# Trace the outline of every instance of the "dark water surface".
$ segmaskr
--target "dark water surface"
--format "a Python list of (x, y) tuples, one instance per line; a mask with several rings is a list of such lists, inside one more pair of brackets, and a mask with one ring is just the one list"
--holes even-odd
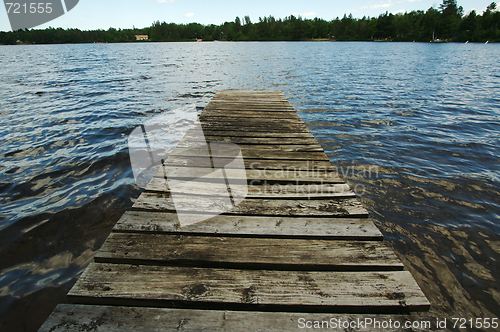
[(0, 48), (0, 331), (35, 331), (90, 261), (123, 211), (131, 206), (141, 190), (134, 184), (127, 148), (127, 138), (134, 128), (157, 114), (187, 105), (205, 106), (217, 90), (232, 88), (282, 90), (326, 150), (332, 162), (340, 166), (385, 235), (432, 303), (432, 312), (441, 317), (500, 317), (500, 164), (500, 45), (467, 44), (282, 42), (272, 43), (167, 43), (10, 46)]

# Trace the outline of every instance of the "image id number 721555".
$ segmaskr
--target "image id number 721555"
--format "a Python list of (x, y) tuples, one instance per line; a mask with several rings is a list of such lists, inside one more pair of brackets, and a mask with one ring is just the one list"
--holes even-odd
[(7, 14), (20, 14), (25, 13), (23, 14), (29, 13), (33, 14), (38, 13), (40, 14), (45, 13), (50, 14), (52, 11), (52, 3), (45, 3), (39, 2), (41, 3), (22, 3), (24, 4), (18, 3), (6, 3)]
[(469, 328), (473, 329), (476, 328), (480, 329), (481, 328), (488, 329), (492, 328), (496, 330), (499, 326), (498, 318), (478, 318), (474, 319), (470, 318), (471, 319), (461, 318), (452, 318), (453, 324), (453, 328), (457, 328), (462, 329)]

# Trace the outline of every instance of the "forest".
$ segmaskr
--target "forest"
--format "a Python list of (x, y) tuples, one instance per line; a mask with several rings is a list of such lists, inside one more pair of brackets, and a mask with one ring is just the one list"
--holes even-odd
[(456, 0), (444, 0), (438, 8), (431, 7), (426, 11), (420, 10), (395, 14), (386, 12), (376, 17), (353, 18), (352, 14), (328, 21), (320, 18), (308, 19), (291, 15), (283, 19), (276, 19), (272, 16), (259, 18), (258, 22), (252, 22), (249, 16), (237, 17), (231, 22), (226, 22), (220, 25), (204, 25), (196, 23), (179, 24), (156, 21), (149, 27), (138, 29), (115, 29), (82, 31), (78, 29), (49, 28), (42, 30), (20, 30), (12, 32), (0, 32), (0, 44), (39, 44), (136, 42), (136, 35), (148, 35), (150, 39), (142, 42), (158, 42), (191, 41), (198, 39), (205, 41), (284, 41), (317, 40), (358, 41), (411, 41), (428, 42), (434, 40), (456, 42), (500, 42), (500, 13), (495, 2), (491, 3), (481, 15), (474, 10), (464, 15), (462, 7), (458, 5)]

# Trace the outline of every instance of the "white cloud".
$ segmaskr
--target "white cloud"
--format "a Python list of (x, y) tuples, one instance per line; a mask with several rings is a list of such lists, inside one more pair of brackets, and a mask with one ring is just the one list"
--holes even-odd
[(369, 8), (373, 9), (384, 8), (391, 7), (393, 5), (391, 1), (390, 3), (381, 3), (375, 4), (370, 6)]
[(355, 12), (361, 10), (369, 9), (373, 9), (386, 8), (394, 6), (396, 4), (410, 3), (414, 2), (423, 1), (421, 0), (405, 0), (395, 1), (389, 0), (387, 1), (381, 1), (374, 4), (364, 6), (351, 10), (351, 12)]
[(187, 13), (183, 16), (187, 17), (191, 17), (195, 16), (195, 13)]
[(306, 12), (302, 13), (302, 16), (308, 18), (313, 18), (317, 16), (318, 14), (319, 13), (315, 12), (309, 11), (311, 12)]
[(156, 0), (156, 2), (161, 3), (172, 3), (176, 1), (174, 0)]

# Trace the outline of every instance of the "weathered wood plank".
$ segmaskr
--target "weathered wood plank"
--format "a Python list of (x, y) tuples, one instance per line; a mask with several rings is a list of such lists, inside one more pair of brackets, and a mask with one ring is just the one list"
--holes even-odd
[(356, 198), (343, 198), (327, 200), (322, 199), (312, 200), (285, 200), (263, 199), (246, 199), (237, 205), (233, 207), (232, 203), (226, 199), (219, 199), (215, 196), (189, 195), (175, 195), (175, 204), (169, 193), (143, 192), (132, 207), (136, 209), (158, 211), (163, 211), (218, 213), (233, 214), (272, 216), (335, 217), (368, 217), (368, 212)]
[[(320, 152), (324, 153), (323, 149), (320, 144), (298, 145), (269, 144), (242, 144), (238, 145), (241, 150), (247, 154), (257, 151), (263, 150), (267, 152), (270, 151), (301, 152)], [(187, 138), (182, 140), (177, 146), (176, 149), (185, 149), (198, 148), (203, 141), (201, 140), (191, 140)]]
[(213, 97), (211, 101), (218, 102), (232, 102), (244, 104), (245, 101), (252, 104), (257, 103), (289, 103), (284, 95), (272, 94), (254, 94), (256, 93), (248, 94), (242, 94), (238, 93), (233, 95), (227, 94), (217, 94)]
[(262, 118), (230, 118), (226, 119), (216, 118), (220, 121), (208, 121), (211, 119), (204, 119), (201, 116), (200, 121), (203, 128), (208, 128), (211, 126), (229, 126), (242, 127), (257, 128), (262, 128), (272, 130), (293, 129), (298, 130), (302, 130), (306, 129), (308, 130), (306, 125), (302, 120), (286, 119), (283, 120), (274, 118), (270, 118), (264, 122)]
[(122, 332), (126, 331), (143, 332), (176, 332), (180, 330), (189, 331), (257, 331), (280, 332), (284, 331), (301, 332), (305, 330), (306, 325), (318, 329), (325, 330), (329, 328), (333, 330), (340, 329), (339, 324), (346, 324), (345, 327), (354, 326), (349, 323), (363, 322), (354, 330), (358, 332), (371, 332), (377, 329), (374, 322), (394, 322), (383, 331), (395, 332), (410, 331), (404, 326), (408, 322), (425, 322), (421, 328), (412, 327), (411, 331), (419, 332), (438, 331), (435, 324), (436, 318), (428, 315), (414, 313), (410, 315), (331, 314), (274, 312), (237, 311), (155, 308), (61, 304), (54, 309), (53, 313), (38, 332), (63, 332), (86, 331), (90, 328), (96, 332)]
[[(289, 171), (294, 169), (299, 170), (308, 170), (320, 172), (337, 172), (338, 169), (332, 165), (329, 161), (305, 160), (285, 160), (269, 159), (269, 160), (245, 158), (243, 161), (245, 168), (250, 169), (256, 169), (285, 171)], [(190, 156), (174, 156), (170, 155), (165, 161), (164, 165), (175, 166), (202, 167), (212, 167), (210, 159), (206, 157)], [(233, 158), (218, 158), (218, 163), (228, 165), (234, 160), (234, 156)]]
[(205, 137), (217, 136), (221, 136), (234, 138), (245, 137), (268, 138), (311, 138), (315, 140), (313, 135), (309, 132), (291, 132), (283, 133), (285, 132), (280, 133), (266, 132), (253, 132), (249, 131), (245, 132), (239, 131), (234, 130), (234, 129), (226, 131), (217, 130), (213, 131), (209, 129), (205, 128), (204, 133)]
[[(318, 183), (322, 184), (333, 183), (345, 183), (336, 172), (300, 170), (295, 169), (285, 170), (275, 170), (245, 169), (245, 175), (241, 174), (243, 172), (235, 172), (231, 171), (226, 173), (226, 178), (231, 179), (241, 179), (246, 178), (250, 183), (257, 184), (254, 180), (259, 180), (271, 182), (281, 182), (287, 184), (310, 183)], [(166, 177), (169, 179), (192, 179), (202, 177), (209, 179), (208, 175), (213, 170), (206, 167), (196, 167), (174, 166), (167, 165), (159, 167), (155, 177), (164, 179)]]
[(244, 94), (239, 93), (234, 95), (226, 94), (218, 94), (213, 97), (212, 100), (218, 102), (225, 102), (223, 101), (242, 103), (246, 102), (257, 103), (261, 102), (264, 103), (277, 103), (281, 102), (286, 103), (288, 102), (284, 95), (263, 93), (259, 94), (260, 93)]
[(259, 105), (243, 106), (232, 104), (224, 104), (218, 103), (220, 104), (215, 104), (205, 107), (205, 110), (210, 111), (230, 111), (235, 112), (239, 111), (246, 112), (277, 112), (281, 113), (284, 112), (297, 113), (292, 107), (274, 105), (263, 106), (265, 105)]
[[(262, 150), (243, 150), (242, 153), (244, 159), (262, 159), (285, 160), (327, 161), (329, 160), (327, 156), (324, 152), (304, 152), (273, 150)], [(175, 148), (169, 156), (190, 156), (194, 157), (198, 156), (202, 156), (206, 154), (206, 148)], [(235, 158), (233, 151), (226, 152), (224, 149), (220, 149), (217, 154), (212, 154), (216, 158)]]
[(343, 241), (290, 239), (249, 238), (193, 236), (163, 234), (125, 233), (112, 233), (94, 257), (95, 262), (104, 263), (208, 267), (250, 269), (309, 271), (392, 271), (403, 270), (403, 265), (390, 248), (380, 241)]
[(210, 104), (232, 104), (244, 106), (261, 105), (281, 105), (292, 106), (288, 102), (286, 98), (277, 96), (271, 96), (273, 97), (265, 96), (236, 96), (232, 97), (226, 96), (222, 98), (218, 98), (216, 95), (210, 102)]
[(296, 119), (288, 118), (275, 118), (267, 117), (269, 118), (262, 117), (258, 118), (252, 117), (241, 117), (237, 116), (231, 117), (212, 117), (204, 114), (200, 115), (199, 119), (202, 125), (207, 124), (209, 125), (213, 123), (214, 124), (220, 122), (226, 124), (235, 124), (239, 126), (245, 125), (250, 126), (267, 127), (271, 125), (278, 126), (296, 126), (305, 127), (304, 121), (300, 118)]
[[(277, 199), (327, 199), (356, 197), (355, 193), (350, 190), (347, 184), (319, 184), (315, 183), (299, 184), (289, 184), (283, 185), (279, 182), (274, 184), (260, 185), (239, 185), (231, 184), (231, 189), (237, 193), (242, 193), (246, 192), (246, 198)], [(210, 181), (217, 181), (214, 179), (207, 179), (206, 182), (198, 182), (192, 181), (183, 183), (182, 188), (175, 188), (174, 192), (183, 194), (200, 195), (200, 187), (209, 185)], [(171, 191), (166, 180), (162, 178), (155, 177), (146, 186), (146, 191), (161, 192), (169, 192)], [(228, 191), (226, 186), (213, 186), (210, 191), (210, 195), (221, 196), (227, 195)]]
[(241, 117), (236, 115), (231, 117), (227, 113), (225, 117), (217, 117), (209, 116), (208, 114), (202, 113), (199, 117), (200, 122), (209, 124), (218, 122), (222, 122), (225, 124), (235, 124), (239, 125), (246, 124), (251, 126), (262, 125), (267, 126), (271, 125), (278, 126), (291, 125), (300, 126), (305, 125), (301, 118), (292, 118), (288, 117), (284, 118), (266, 117), (263, 116), (259, 117)]
[(226, 100), (235, 99), (241, 101), (242, 97), (245, 100), (259, 99), (260, 98), (265, 101), (276, 100), (280, 99), (286, 101), (285, 95), (280, 91), (276, 91), (244, 90), (226, 90), (217, 92), (213, 99), (214, 100)]
[(224, 95), (226, 96), (218, 95), (214, 96), (211, 101), (216, 102), (224, 102), (241, 104), (245, 105), (245, 102), (253, 104), (266, 103), (274, 104), (285, 103), (289, 103), (285, 97), (286, 96), (263, 94), (259, 95), (255, 94), (249, 95), (244, 95), (238, 94), (240, 95)]
[(141, 302), (145, 305), (163, 307), (215, 309), (230, 309), (270, 311), (329, 312), (374, 313), (392, 313), (425, 310), (429, 308), (429, 303), (409, 272), (405, 271), (361, 272), (332, 272), (298, 271), (252, 270), (182, 267), (115, 264), (103, 263), (91, 263), (68, 294), (68, 299), (71, 303), (118, 305), (133, 305)]
[(263, 104), (265, 103), (258, 104), (244, 105), (246, 104), (217, 101), (209, 104), (204, 109), (210, 111), (216, 110), (243, 111), (255, 111), (278, 112), (287, 112), (296, 113), (292, 106), (288, 105), (285, 103), (281, 104), (277, 103), (273, 104), (269, 103)]
[(176, 213), (165, 213), (141, 211), (126, 211), (114, 227), (113, 231), (132, 232), (150, 232), (157, 233), (214, 235), (242, 237), (295, 238), (303, 238), (308, 239), (312, 238), (338, 240), (336, 239), (353, 240), (383, 240), (383, 235), (369, 218), (341, 218), (283, 217), (238, 216), (226, 215), (207, 216), (206, 220), (198, 223), (182, 227)]
[(202, 114), (203, 117), (214, 117), (214, 120), (221, 121), (228, 117), (230, 118), (234, 117), (245, 118), (263, 118), (267, 119), (272, 118), (285, 119), (301, 119), (299, 115), (295, 112), (257, 111), (242, 111), (234, 110), (236, 111), (224, 110), (204, 110)]
[(278, 105), (282, 104), (286, 105), (290, 105), (285, 97), (279, 96), (271, 96), (267, 95), (257, 96), (255, 95), (251, 96), (249, 95), (243, 96), (225, 96), (221, 98), (220, 96), (216, 96), (211, 100), (210, 104), (219, 103), (225, 103), (236, 104), (244, 106), (249, 105), (256, 105), (265, 104)]
[(206, 135), (202, 138), (198, 135), (185, 135), (182, 141), (186, 140), (190, 142), (223, 142), (232, 143), (240, 145), (248, 144), (275, 145), (277, 144), (282, 145), (315, 145), (320, 146), (314, 138), (298, 137), (291, 138), (287, 137), (286, 138), (278, 137), (247, 137), (241, 136), (237, 137), (227, 136), (210, 136)]
[(252, 126), (251, 124), (247, 125), (243, 123), (239, 124), (228, 124), (219, 122), (210, 124), (206, 123), (202, 123), (202, 128), (204, 132), (223, 131), (239, 131), (245, 134), (241, 135), (247, 135), (250, 133), (267, 133), (283, 133), (283, 137), (284, 136), (289, 133), (310, 133), (309, 129), (305, 126), (284, 126), (280, 127), (276, 126)]
[(247, 99), (254, 98), (261, 98), (265, 100), (271, 101), (280, 99), (286, 101), (285, 95), (280, 91), (251, 91), (241, 90), (234, 92), (231, 89), (231, 92), (225, 92), (229, 90), (222, 91), (218, 91), (213, 98), (215, 100), (229, 100), (233, 98), (241, 101), (241, 98)]

